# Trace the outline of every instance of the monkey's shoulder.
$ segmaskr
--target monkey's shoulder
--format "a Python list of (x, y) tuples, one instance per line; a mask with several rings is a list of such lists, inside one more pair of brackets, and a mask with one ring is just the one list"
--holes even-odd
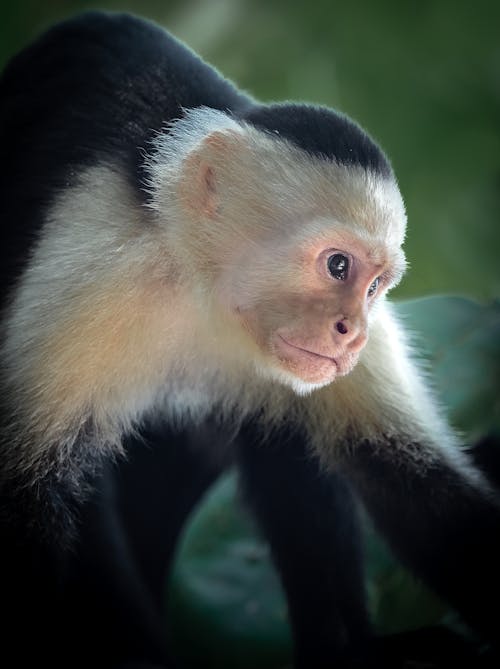
[(143, 147), (148, 138), (170, 121), (180, 116), (183, 108), (191, 108), (203, 105), (223, 109), (234, 109), (248, 104), (248, 100), (228, 81), (187, 47), (154, 23), (126, 14), (88, 12), (51, 28), (9, 63), (0, 80), (0, 115), (3, 145), (12, 135), (30, 147), (34, 137), (42, 135), (45, 142), (57, 147), (62, 141), (71, 142), (74, 157), (79, 157), (83, 147), (95, 152), (123, 150), (127, 147)]

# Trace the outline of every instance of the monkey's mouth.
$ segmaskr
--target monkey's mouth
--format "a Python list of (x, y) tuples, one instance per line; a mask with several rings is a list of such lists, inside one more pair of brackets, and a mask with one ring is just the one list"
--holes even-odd
[(316, 382), (329, 380), (333, 380), (339, 371), (337, 362), (335, 358), (323, 355), (296, 345), (288, 341), (281, 335), (277, 333), (274, 346), (277, 355), (280, 361), (287, 369), (306, 381), (311, 382)]
[(336, 365), (337, 364), (335, 358), (328, 356), (326, 356), (298, 346), (286, 340), (282, 335), (278, 334), (278, 336), (285, 345), (289, 347), (309, 356), (313, 356), (315, 358), (326, 360), (332, 362)]

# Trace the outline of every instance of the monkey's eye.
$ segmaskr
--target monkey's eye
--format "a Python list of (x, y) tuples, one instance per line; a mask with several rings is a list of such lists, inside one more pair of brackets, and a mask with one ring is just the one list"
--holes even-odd
[(336, 253), (328, 258), (327, 264), (328, 270), (332, 276), (334, 278), (342, 281), (346, 280), (348, 273), (349, 262), (348, 258), (344, 254)]
[(380, 277), (377, 277), (370, 286), (367, 293), (368, 297), (372, 297), (376, 292), (378, 288), (380, 281)]

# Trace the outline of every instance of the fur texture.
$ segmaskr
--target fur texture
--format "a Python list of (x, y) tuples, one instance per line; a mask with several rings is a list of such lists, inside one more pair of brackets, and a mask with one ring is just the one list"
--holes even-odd
[[(494, 571), (500, 551), (490, 529), (498, 527), (498, 506), (483, 476), (468, 461), (412, 357), (407, 337), (385, 297), (404, 274), (405, 210), (395, 178), (384, 152), (354, 123), (335, 111), (303, 105), (259, 105), (155, 25), (127, 15), (90, 13), (54, 28), (11, 62), (0, 79), (0, 193), (2, 305), (0, 351), (0, 524), (22, 534), (22, 547), (38, 535), (55, 548), (72, 544), (80, 507), (102, 462), (122, 453), (125, 441), (140, 441), (148, 426), (167, 423), (169, 429), (151, 430), (157, 443), (174, 429), (182, 433), (211, 423), (221, 428), (221, 441), (232, 441), (252, 505), (268, 537), (287, 592), (296, 641), (298, 667), (328, 666), (337, 652), (366, 634), (356, 522), (347, 476), (400, 556), (478, 627), (491, 633), (491, 624), (477, 613), (480, 594), (471, 580), (462, 594), (461, 583), (468, 570), (477, 573), (476, 544)], [(305, 581), (304, 557), (294, 519), (311, 546), (318, 543), (311, 571), (326, 576), (311, 589)], [(303, 618), (312, 593), (326, 588), (315, 626)], [(339, 574), (330, 578), (330, 562), (342, 562), (338, 555), (353, 563), (346, 589)], [(349, 270), (339, 279), (328, 272), (328, 260), (340, 254)], [(339, 533), (330, 529), (329, 514), (317, 505), (330, 504), (339, 519)], [(329, 638), (323, 622), (331, 617), (340, 623)], [(437, 553), (427, 548), (426, 531), (441, 545)], [(335, 609), (329, 609), (330, 595), (339, 597)], [(321, 628), (322, 641), (316, 645), (315, 628)], [(464, 517), (464, 542), (458, 532)]]

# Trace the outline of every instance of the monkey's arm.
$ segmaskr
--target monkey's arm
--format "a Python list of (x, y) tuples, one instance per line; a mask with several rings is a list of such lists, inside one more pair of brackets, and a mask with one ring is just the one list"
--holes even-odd
[(308, 669), (323, 669), (334, 666), (343, 666), (346, 658), (361, 658), (366, 662), (370, 654), (370, 629), (366, 607), (360, 530), (356, 502), (348, 483), (340, 474), (328, 472), (320, 467), (318, 460), (310, 452), (302, 431), (288, 427), (273, 429), (271, 439), (266, 439), (256, 424), (247, 422), (237, 439), (237, 462), (246, 499), (267, 539), (286, 594), (294, 643), (294, 667)]
[(498, 634), (498, 623), (488, 603), (497, 602), (500, 594), (498, 571), (500, 556), (500, 515), (497, 504), (482, 490), (471, 485), (461, 473), (444, 460), (437, 461), (425, 470), (421, 470), (412, 458), (395, 458), (389, 446), (381, 449), (368, 441), (356, 447), (343, 467), (378, 528), (387, 539), (395, 553), (404, 563), (456, 609), (470, 625), (494, 641)]
[[(360, 373), (372, 375), (372, 384), (359, 386), (361, 394), (371, 392), (373, 396), (364, 398), (368, 414), (365, 439), (361, 423), (354, 429), (358, 436), (341, 464), (378, 527), (402, 561), (461, 613), (466, 622), (492, 639), (498, 636), (498, 625), (487, 602), (499, 601), (500, 591), (498, 568), (500, 561), (500, 507), (491, 488), (457, 445), (454, 437), (434, 409), (435, 401), (427, 396), (419, 377), (402, 346), (397, 325), (389, 313), (385, 313), (376, 326)], [(379, 376), (379, 384), (375, 383), (375, 376)]]

